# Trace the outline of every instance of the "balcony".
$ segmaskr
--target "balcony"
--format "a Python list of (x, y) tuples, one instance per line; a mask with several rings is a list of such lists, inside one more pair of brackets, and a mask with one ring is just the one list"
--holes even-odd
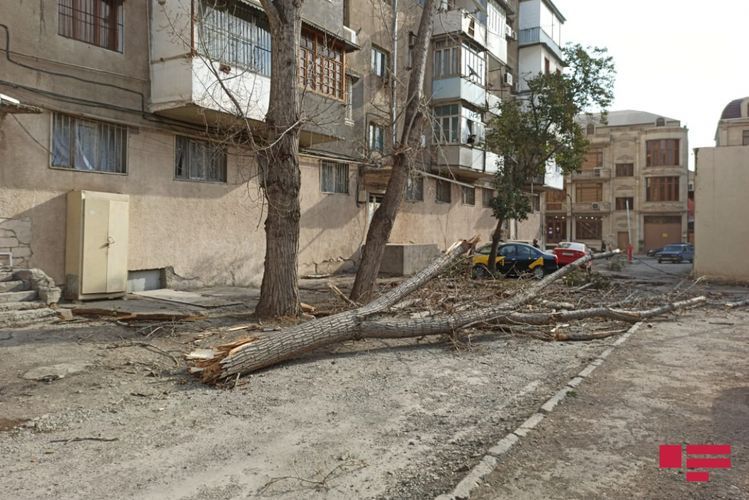
[(470, 103), (479, 108), (484, 108), (487, 104), (487, 93), (485, 89), (479, 85), (465, 78), (456, 75), (455, 77), (433, 80), (432, 87), (432, 101), (445, 100), (462, 100)]
[(572, 205), (574, 214), (584, 213), (607, 212), (611, 210), (611, 203), (603, 201), (598, 201), (596, 202), (577, 202)]
[(596, 168), (588, 170), (583, 170), (572, 174), (572, 179), (610, 179), (611, 175), (611, 170), (607, 168), (600, 168)]
[(437, 13), (434, 19), (433, 26), (433, 35), (436, 36), (447, 34), (461, 33), (468, 38), (479, 44), (483, 47), (486, 47), (486, 26), (469, 12), (461, 9), (442, 12)]
[(564, 55), (562, 50), (559, 46), (544, 30), (539, 27), (520, 30), (518, 34), (518, 43), (520, 47), (537, 44), (544, 44), (559, 60), (564, 61)]
[(496, 172), (497, 168), (497, 162), (499, 158), (496, 154), (490, 152), (486, 152), (482, 149), (456, 144), (434, 146), (433, 151), (433, 160), (435, 165), (439, 168), (456, 168), (461, 169), (463, 174), (477, 178), (485, 174), (492, 174)]

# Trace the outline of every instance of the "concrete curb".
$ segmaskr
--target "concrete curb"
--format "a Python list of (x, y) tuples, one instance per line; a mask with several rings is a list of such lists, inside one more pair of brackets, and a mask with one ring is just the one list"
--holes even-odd
[(450, 493), (440, 495), (434, 500), (462, 500), (470, 498), (471, 494), (497, 466), (499, 459), (532, 430), (572, 391), (584, 380), (589, 377), (595, 369), (603, 363), (616, 347), (620, 346), (629, 339), (630, 336), (640, 328), (643, 322), (638, 322), (631, 327), (608, 348), (594, 359), (577, 375), (545, 402), (540, 406), (539, 410), (523, 422), (518, 428), (506, 435), (492, 447), (488, 451), (477, 465), (473, 467)]

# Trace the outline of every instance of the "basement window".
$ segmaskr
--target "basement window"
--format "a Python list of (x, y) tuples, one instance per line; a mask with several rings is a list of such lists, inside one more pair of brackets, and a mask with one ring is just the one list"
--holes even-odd
[(103, 122), (82, 119), (58, 113), (53, 113), (52, 136), (51, 167), (83, 171), (115, 173), (126, 174), (127, 132), (127, 128), (122, 126)]
[(175, 174), (176, 179), (211, 182), (226, 182), (227, 176), (227, 157), (226, 148), (222, 145), (206, 141), (197, 140), (181, 136), (176, 137)]
[(321, 165), (320, 176), (320, 188), (322, 193), (332, 193), (349, 194), (349, 165), (330, 161), (323, 161)]

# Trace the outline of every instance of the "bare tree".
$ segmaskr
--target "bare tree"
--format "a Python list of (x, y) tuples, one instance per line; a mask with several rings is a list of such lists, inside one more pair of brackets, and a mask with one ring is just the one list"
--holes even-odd
[(424, 96), (423, 91), (427, 58), (430, 49), (435, 9), (433, 0), (425, 0), (413, 52), (413, 64), (408, 83), (405, 112), (403, 116), (403, 125), (400, 144), (393, 144), (393, 166), (383, 201), (374, 214), (369, 227), (361, 261), (351, 293), (351, 298), (356, 301), (369, 299), (379, 271), (386, 244), (389, 238), (402, 202), (414, 153), (420, 146), (422, 129), (426, 117), (423, 104)]
[(303, 0), (260, 0), (268, 18), (271, 35), (271, 82), (269, 108), (266, 117), (266, 123), (269, 146), (258, 153), (261, 183), (268, 205), (268, 213), (265, 224), (266, 251), (260, 297), (255, 313), (260, 317), (295, 316), (299, 313), (298, 279), (298, 257), (301, 213), (299, 196), (301, 183), (301, 174), (298, 157), (300, 122), (300, 102), (297, 84), (297, 52), (300, 44), (302, 20), (301, 15)]

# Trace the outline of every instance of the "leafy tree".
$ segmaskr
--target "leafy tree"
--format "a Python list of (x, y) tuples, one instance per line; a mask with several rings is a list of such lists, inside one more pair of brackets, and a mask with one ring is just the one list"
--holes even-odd
[(578, 115), (595, 107), (605, 116), (605, 111), (612, 101), (615, 71), (612, 57), (602, 48), (585, 48), (577, 43), (564, 48), (566, 67), (563, 72), (540, 74), (527, 81), (527, 90), (515, 99), (505, 100), (500, 105), (499, 116), (493, 119), (486, 140), (488, 148), (503, 157), (494, 180), (496, 195), (490, 202), (497, 224), (492, 236), (492, 246), (489, 258), (489, 271), (496, 272), (496, 253), (504, 222), (511, 219), (524, 220), (531, 209), (525, 189), (537, 178), (543, 176), (548, 163), (555, 162), (565, 175), (578, 170), (589, 145), (582, 127), (575, 121)]

